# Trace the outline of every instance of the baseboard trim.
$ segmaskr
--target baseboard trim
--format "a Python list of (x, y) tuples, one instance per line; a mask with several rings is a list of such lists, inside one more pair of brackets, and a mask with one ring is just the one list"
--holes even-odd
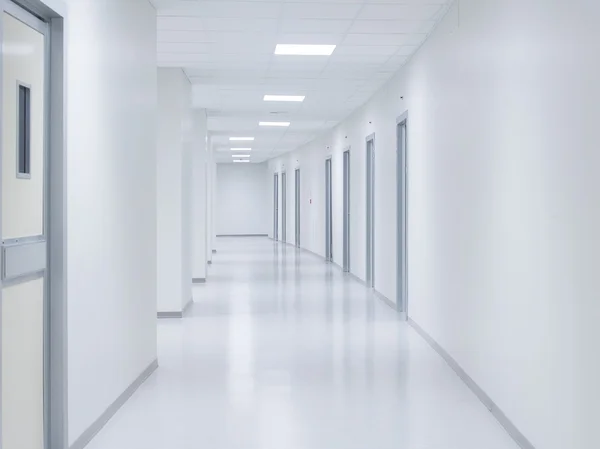
[(378, 291), (374, 289), (373, 292), (376, 298), (380, 300), (395, 311), (397, 312), (397, 305), (391, 300), (389, 298)]
[[(367, 283), (354, 274), (350, 272), (344, 272), (343, 267), (333, 261), (327, 261), (325, 257), (305, 248), (298, 248), (301, 250), (322, 260), (326, 263), (330, 264), (344, 273), (362, 285), (368, 287)], [(383, 302), (395, 311), (400, 314), (401, 319), (405, 320), (407, 319), (406, 314), (398, 312), (396, 304), (384, 295), (373, 288), (373, 293), (375, 297)], [(297, 248), (294, 244), (286, 242), (280, 242), (293, 247)]]
[[(320, 259), (326, 263), (328, 263), (332, 265), (338, 269), (344, 274), (350, 277), (354, 280), (358, 282), (362, 285), (368, 287), (367, 283), (363, 280), (350, 271), (346, 272), (341, 265), (333, 261), (327, 261), (325, 257), (305, 248), (296, 246), (295, 243), (283, 242), (279, 242), (301, 251), (305, 252)], [(374, 289), (374, 293), (387, 304), (392, 306), (396, 310), (395, 304), (386, 297), (375, 290)]]
[(192, 278), (192, 283), (195, 284), (202, 284), (206, 283), (206, 278)]
[(182, 317), (186, 316), (189, 311), (194, 303), (193, 298), (190, 298), (190, 299), (186, 305), (185, 305), (183, 310), (182, 313)]
[(305, 248), (301, 248), (301, 250), (306, 252), (307, 253), (320, 259), (326, 263), (328, 263), (330, 262), (326, 260), (325, 257), (317, 253), (312, 251)]
[(193, 299), (192, 297), (184, 307), (182, 311), (166, 311), (158, 312), (156, 316), (160, 319), (180, 319), (184, 317), (187, 313), (193, 304)]
[(154, 372), (158, 367), (158, 360), (154, 360), (138, 377), (106, 410), (93, 424), (84, 431), (80, 437), (76, 439), (74, 443), (70, 447), (70, 449), (84, 449), (110, 420), (116, 413), (130, 398), (137, 390)]
[(347, 275), (352, 278), (359, 283), (364, 286), (367, 286), (366, 281), (358, 277), (358, 276), (351, 272), (346, 272)]
[(230, 237), (268, 237), (268, 234), (224, 234), (222, 235), (217, 235), (216, 237), (220, 238), (225, 237), (225, 238)]
[(413, 319), (408, 318), (408, 323), (446, 362), (460, 378), (485, 406), (502, 426), (521, 449), (536, 449), (533, 445), (515, 425), (510, 420), (505, 414), (484, 391), (466, 372), (450, 354), (442, 347), (421, 327), (413, 320)]
[(182, 311), (178, 312), (174, 312), (164, 311), (162, 312), (158, 312), (157, 314), (157, 318), (160, 319), (174, 319), (183, 318), (183, 313)]
[[(373, 292), (375, 296), (399, 314), (401, 319), (407, 321), (412, 328), (440, 355), (459, 377), (478, 398), (483, 403), (521, 449), (535, 449), (532, 443), (518, 429), (505, 414), (481, 388), (439, 344), (413, 320), (404, 313), (398, 312), (396, 304), (384, 295), (373, 288)], [(366, 282), (351, 272), (344, 272), (347, 275), (364, 286), (368, 286)], [(304, 248), (298, 248), (294, 244), (283, 242), (300, 250), (316, 256), (325, 261), (324, 257)], [(342, 267), (335, 263), (331, 263), (337, 267), (343, 271)]]

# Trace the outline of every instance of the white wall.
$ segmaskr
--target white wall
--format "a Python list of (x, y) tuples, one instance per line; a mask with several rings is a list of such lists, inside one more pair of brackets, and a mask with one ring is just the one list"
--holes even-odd
[(69, 440), (72, 444), (156, 358), (156, 133), (156, 11), (146, 0), (67, 0), (69, 17), (66, 29), (68, 102), (67, 106), (68, 262), (68, 362)]
[(253, 163), (245, 164), (224, 164), (217, 164), (216, 221), (216, 235), (266, 235), (269, 231), (269, 222), (267, 218), (269, 203), (267, 199), (268, 189), (266, 179), (268, 171), (268, 167), (266, 163), (257, 164)]
[[(324, 160), (331, 145), (334, 165), (334, 253), (337, 264), (342, 262), (342, 151), (351, 145), (352, 181), (352, 272), (365, 278), (365, 136), (376, 133), (376, 289), (392, 300), (396, 298), (395, 278), (396, 214), (396, 118), (408, 110), (409, 180), (409, 315), (449, 352), (538, 449), (600, 448), (600, 437), (596, 430), (600, 365), (596, 342), (600, 341), (597, 260), (600, 249), (600, 176), (600, 136), (596, 130), (600, 111), (600, 26), (600, 3), (591, 1), (551, 2), (512, 0), (461, 0), (407, 66), (367, 104), (333, 130), (305, 147), (270, 163), (269, 178), (284, 165), (299, 164), (302, 170), (302, 246), (324, 255)], [(294, 222), (288, 219), (288, 235)]]
[(192, 187), (192, 155), (195, 143), (194, 138), (191, 105), (191, 85), (183, 70), (176, 68), (158, 68), (158, 110), (159, 114), (157, 160), (157, 172), (158, 208), (157, 212), (158, 232), (158, 312), (181, 312), (191, 299), (191, 281), (192, 277), (191, 260), (191, 231), (192, 209), (191, 193)]

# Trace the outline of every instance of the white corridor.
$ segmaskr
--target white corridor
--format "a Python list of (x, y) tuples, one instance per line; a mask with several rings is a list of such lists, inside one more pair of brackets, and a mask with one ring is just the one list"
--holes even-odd
[(218, 250), (209, 273), (209, 283), (196, 288), (195, 304), (183, 320), (161, 320), (159, 324), (159, 368), (89, 445), (89, 449), (495, 449), (517, 449), (516, 444), (448, 366), (410, 326), (398, 320), (396, 312), (377, 299), (359, 283), (313, 255), (261, 238), (218, 239)]

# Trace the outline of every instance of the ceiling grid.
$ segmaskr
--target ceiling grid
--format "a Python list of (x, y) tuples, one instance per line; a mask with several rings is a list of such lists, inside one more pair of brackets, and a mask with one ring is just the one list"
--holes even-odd
[[(231, 161), (229, 136), (255, 136), (252, 146), (252, 162), (260, 162), (296, 148), (334, 126), (365, 102), (396, 73), (425, 40), (448, 7), (450, 0), (152, 0), (158, 10), (158, 62), (161, 67), (182, 67), (193, 84), (193, 106), (207, 109), (209, 118), (208, 129), (219, 151), (218, 162)], [(273, 54), (276, 44), (328, 44), (337, 46), (332, 56), (283, 56)], [(292, 103), (263, 101), (264, 95), (306, 95), (305, 102)], [(289, 128), (266, 128), (258, 126), (259, 121), (290, 121)]]

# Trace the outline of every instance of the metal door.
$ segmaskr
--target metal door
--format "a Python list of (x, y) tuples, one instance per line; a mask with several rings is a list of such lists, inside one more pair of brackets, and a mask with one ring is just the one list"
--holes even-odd
[(281, 207), (282, 231), (282, 242), (287, 242), (287, 179), (286, 172), (282, 172), (282, 203)]
[(48, 177), (46, 164), (49, 49), (47, 24), (14, 4), (4, 1), (0, 28), (2, 41), (0, 114), (2, 130), (0, 136), (0, 221), (1, 250), (0, 281), (1, 353), (1, 406), (2, 428), (0, 446), (4, 449), (40, 449), (46, 447), (49, 365), (47, 361), (49, 339), (47, 277), (47, 228), (46, 197)]
[(374, 194), (375, 188), (375, 158), (374, 135), (367, 137), (366, 147), (367, 145), (366, 158), (366, 275), (368, 287), (374, 287), (374, 271), (375, 259), (374, 255), (375, 251), (374, 244), (375, 238), (374, 221), (374, 206), (375, 198)]
[(332, 223), (333, 219), (332, 212), (332, 164), (331, 157), (325, 160), (325, 182), (326, 186), (325, 191), (325, 220), (326, 230), (325, 228), (326, 244), (325, 255), (327, 261), (333, 261), (333, 246), (332, 242), (333, 238), (332, 233)]
[(408, 292), (407, 285), (408, 281), (407, 272), (407, 117), (404, 116), (398, 119), (397, 130), (397, 303), (398, 311), (407, 317), (408, 309)]
[(350, 151), (348, 150), (343, 153), (343, 237), (344, 241), (343, 246), (343, 268), (345, 272), (350, 272)]
[(300, 239), (301, 235), (300, 230), (301, 232), (300, 219), (301, 208), (300, 199), (301, 198), (300, 191), (300, 170), (296, 168), (295, 173), (295, 241), (296, 247), (300, 248)]
[(273, 239), (278, 242), (279, 239), (279, 177), (278, 173), (274, 173), (274, 222)]

